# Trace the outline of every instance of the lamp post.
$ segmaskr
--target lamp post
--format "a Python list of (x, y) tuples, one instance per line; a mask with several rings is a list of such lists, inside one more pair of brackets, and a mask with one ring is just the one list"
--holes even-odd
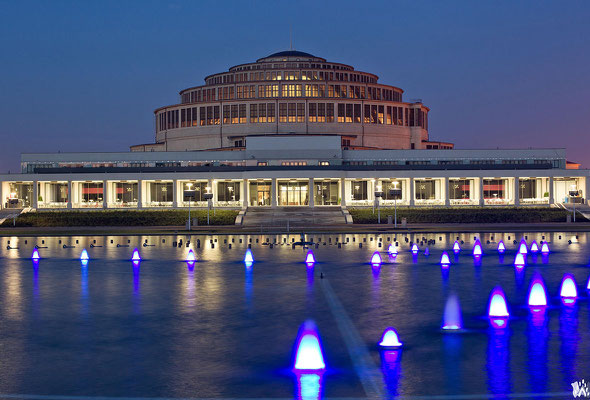
[(211, 191), (211, 187), (207, 186), (209, 187), (206, 187), (206, 193), (202, 196), (207, 200), (208, 204), (207, 223), (209, 226), (210, 222), (210, 212), (213, 195), (214, 194), (209, 191)]
[(397, 188), (397, 187), (399, 183), (398, 181), (394, 181), (393, 184), (394, 185), (393, 189), (389, 189), (389, 193), (394, 199), (394, 212), (395, 216), (394, 221), (394, 228), (397, 228), (397, 198), (401, 199), (402, 194), (402, 190)]
[(375, 200), (377, 204), (378, 216), (378, 224), (380, 224), (380, 199), (383, 195), (381, 184), (376, 187), (375, 196)]
[(193, 185), (194, 184), (190, 182), (186, 184), (187, 190), (184, 191), (184, 198), (188, 197), (189, 206), (188, 225), (188, 230), (191, 231), (191, 201), (193, 197), (194, 195), (195, 197), (195, 191), (191, 189)]
[(576, 185), (574, 184), (573, 183), (570, 187), (570, 189), (569, 194), (573, 204), (573, 221), (575, 224), (576, 220), (576, 211), (575, 207), (576, 203), (575, 198), (579, 195), (579, 191), (577, 190), (576, 189)]

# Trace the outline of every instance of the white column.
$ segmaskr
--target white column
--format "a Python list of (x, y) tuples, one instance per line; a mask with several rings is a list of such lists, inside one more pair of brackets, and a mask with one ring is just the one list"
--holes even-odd
[(103, 209), (106, 209), (108, 204), (108, 199), (107, 201), (108, 195), (107, 181), (105, 179), (103, 182)]
[(271, 207), (275, 208), (276, 206), (277, 208), (277, 180), (276, 178), (272, 178), (271, 183)]
[(172, 207), (174, 208), (178, 208), (178, 181), (179, 180), (175, 179), (173, 181), (173, 196)]
[(479, 180), (479, 204), (480, 206), (484, 206), (484, 182), (483, 177), (480, 177)]
[(249, 192), (248, 181), (247, 179), (243, 179), (241, 185), (240, 195), (242, 200), (242, 205), (243, 209), (248, 207)]
[(553, 204), (555, 203), (554, 198), (554, 179), (551, 175), (549, 178), (549, 186), (548, 190), (549, 194), (549, 204)]
[(442, 192), (444, 196), (444, 205), (447, 207), (451, 206), (450, 205), (449, 183), (449, 178), (447, 177), (445, 177), (443, 183), (444, 187)]
[(208, 185), (211, 189), (211, 192), (213, 196), (211, 200), (211, 204), (213, 208), (216, 204), (217, 200), (217, 185), (214, 184), (214, 180), (213, 179), (209, 179), (208, 181)]
[(68, 210), (71, 210), (72, 208), (72, 181), (68, 181)]
[(313, 178), (309, 178), (308, 190), (308, 194), (309, 200), (308, 202), (310, 207), (314, 207), (315, 206), (314, 197), (314, 180)]
[(520, 184), (519, 177), (515, 177), (514, 180), (514, 204), (515, 206), (519, 206), (520, 204)]
[(4, 192), (3, 191), (4, 182), (0, 181), (0, 210), (4, 208), (5, 204)]
[(138, 196), (137, 203), (138, 203), (137, 208), (140, 209), (143, 207), (143, 182), (142, 180), (138, 180), (137, 184), (138, 186), (138, 193), (137, 191)]
[(409, 178), (409, 196), (410, 194), (409, 203), (410, 207), (416, 206), (415, 205), (415, 189), (414, 178)]
[(33, 208), (37, 209), (38, 207), (38, 181), (35, 180), (33, 183), (33, 200), (32, 204)]
[(346, 179), (342, 178), (340, 180), (341, 206), (346, 206), (346, 193), (345, 180)]

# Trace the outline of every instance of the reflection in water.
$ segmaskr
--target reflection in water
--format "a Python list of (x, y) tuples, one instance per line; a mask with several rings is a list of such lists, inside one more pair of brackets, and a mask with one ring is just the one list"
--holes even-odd
[(401, 372), (401, 358), (402, 354), (401, 350), (383, 350), (381, 353), (381, 368), (386, 389), (389, 398), (393, 398), (399, 395), (398, 389)]
[(462, 393), (460, 382), (462, 381), (460, 365), (462, 365), (461, 355), (462, 343), (462, 335), (444, 335), (442, 339), (443, 349), (443, 360), (445, 379), (444, 378), (445, 386), (445, 393)]
[(139, 308), (140, 302), (140, 261), (132, 261), (133, 277), (133, 309), (136, 314), (140, 312)]
[(81, 275), (81, 289), (80, 293), (81, 299), (80, 297), (81, 305), (81, 313), (84, 317), (88, 317), (89, 312), (88, 301), (88, 272), (87, 261), (82, 261), (81, 264), (80, 277)]
[(528, 356), (529, 378), (531, 392), (542, 393), (547, 391), (548, 371), (548, 358), (547, 354), (549, 333), (547, 327), (547, 320), (545, 317), (545, 309), (541, 308), (536, 312), (532, 312), (529, 316), (529, 323), (527, 331)]
[(514, 269), (515, 280), (517, 288), (521, 289), (524, 283), (525, 273), (525, 268), (520, 266), (515, 266)]
[(250, 268), (246, 268), (245, 271), (245, 279), (244, 283), (245, 295), (246, 306), (249, 311), (252, 311), (252, 288), (253, 284), (252, 275), (252, 269)]
[(322, 398), (323, 376), (323, 372), (315, 373), (307, 373), (295, 372), (295, 389), (296, 387), (295, 396), (295, 400), (319, 400)]
[(186, 284), (186, 297), (185, 306), (190, 309), (194, 308), (196, 302), (195, 287), (194, 272), (194, 268), (187, 269)]
[(579, 375), (576, 370), (577, 346), (580, 338), (578, 332), (578, 320), (577, 318), (578, 308), (576, 304), (571, 306), (562, 308), (559, 320), (559, 336), (561, 340), (560, 349), (561, 367), (561, 371), (563, 374), (564, 384), (570, 385), (573, 377), (578, 377)]
[(488, 378), (487, 380), (489, 391), (497, 396), (494, 398), (508, 398), (508, 394), (511, 392), (510, 371), (510, 346), (509, 348), (510, 331), (503, 329), (495, 329), (489, 331), (488, 338), (486, 369)]

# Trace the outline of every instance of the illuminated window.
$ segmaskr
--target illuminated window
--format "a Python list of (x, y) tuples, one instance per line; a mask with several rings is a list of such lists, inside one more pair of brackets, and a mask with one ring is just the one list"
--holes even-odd
[(230, 112), (230, 105), (224, 105), (223, 108), (223, 123), (225, 124), (229, 124), (231, 123)]
[(317, 122), (317, 104), (315, 103), (309, 103), (309, 122)]
[(331, 123), (335, 122), (334, 121), (334, 104), (332, 103), (327, 103), (326, 106), (326, 122)]
[(246, 104), (240, 104), (239, 107), (239, 123), (246, 123)]
[(279, 106), (279, 122), (283, 123), (286, 122), (287, 122), (287, 103), (280, 103)]
[(345, 121), (345, 104), (338, 104), (338, 113), (337, 122), (340, 123), (344, 123)]
[(239, 122), (238, 113), (238, 105), (236, 104), (232, 105), (231, 106), (231, 122), (232, 124), (236, 124)]

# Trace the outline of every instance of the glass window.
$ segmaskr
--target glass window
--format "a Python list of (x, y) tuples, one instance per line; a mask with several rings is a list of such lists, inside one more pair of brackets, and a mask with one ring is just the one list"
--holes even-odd
[(240, 201), (240, 182), (218, 182), (217, 187), (217, 197), (218, 201), (227, 201), (225, 202), (234, 201)]
[(278, 181), (279, 191), (279, 206), (300, 205), (308, 205), (308, 182), (292, 181)]
[(253, 123), (257, 123), (258, 121), (258, 104), (250, 104), (250, 122)]
[(173, 203), (173, 182), (149, 182), (149, 186), (150, 200), (153, 203)]
[(183, 201), (188, 202), (190, 197), (184, 192), (194, 191), (194, 198), (191, 199), (191, 201), (206, 201), (203, 194), (207, 193), (208, 181), (195, 182), (197, 181), (192, 181), (190, 182), (182, 182), (182, 197)]
[(364, 123), (366, 124), (371, 123), (371, 110), (370, 112), (371, 106), (369, 105), (365, 105), (364, 108)]
[(33, 184), (29, 183), (9, 183), (9, 192), (5, 204), (5, 208), (14, 208), (31, 207), (33, 204)]
[(339, 191), (339, 186), (337, 181), (314, 181), (314, 205), (336, 205), (340, 204)]
[(315, 103), (309, 103), (309, 109), (308, 114), (309, 112), (309, 122), (317, 122), (317, 104)]
[(239, 123), (246, 123), (246, 104), (240, 104), (239, 107)]
[(415, 180), (415, 199), (420, 200), (431, 200), (436, 198), (435, 184), (435, 180)]
[(380, 124), (384, 124), (384, 107), (383, 105), (379, 105), (378, 108), (378, 118), (377, 123)]
[(239, 120), (238, 115), (238, 105), (236, 104), (232, 104), (231, 107), (231, 123), (233, 124), (237, 124)]
[(230, 112), (230, 105), (223, 105), (223, 123), (225, 124), (229, 124), (231, 123)]
[(305, 122), (305, 103), (297, 103), (297, 122), (300, 123)]
[(81, 184), (81, 202), (103, 202), (103, 182), (96, 182), (98, 183), (93, 182), (89, 183), (85, 182)]
[(326, 106), (326, 122), (330, 123), (334, 122), (334, 104), (332, 103), (327, 103)]
[(368, 200), (368, 181), (364, 180), (366, 181), (353, 181), (351, 182), (352, 200)]
[(352, 123), (353, 121), (353, 104), (346, 104), (346, 118), (345, 122), (348, 123)]
[(256, 182), (250, 182), (249, 191), (249, 200), (250, 206), (271, 206), (271, 182), (267, 181), (258, 181)]
[(273, 103), (267, 103), (267, 122), (271, 123), (275, 122), (275, 104)]
[(287, 122), (287, 103), (280, 103), (279, 106), (279, 122), (283, 123)]
[(138, 183), (115, 182), (115, 198), (116, 202), (124, 204), (137, 203), (138, 199)]
[(462, 179), (449, 179), (448, 197), (452, 200), (466, 199), (470, 199), (471, 197), (472, 183), (471, 185), (472, 180)]
[(484, 199), (505, 199), (505, 191), (506, 189), (505, 184), (505, 180), (501, 179), (484, 179), (483, 182), (484, 186), (483, 189), (484, 195)]
[(519, 182), (519, 199), (532, 199), (537, 198), (537, 183), (536, 179), (530, 179), (522, 180), (522, 178)]
[(344, 123), (345, 121), (345, 105), (343, 104), (338, 104), (338, 123)]

